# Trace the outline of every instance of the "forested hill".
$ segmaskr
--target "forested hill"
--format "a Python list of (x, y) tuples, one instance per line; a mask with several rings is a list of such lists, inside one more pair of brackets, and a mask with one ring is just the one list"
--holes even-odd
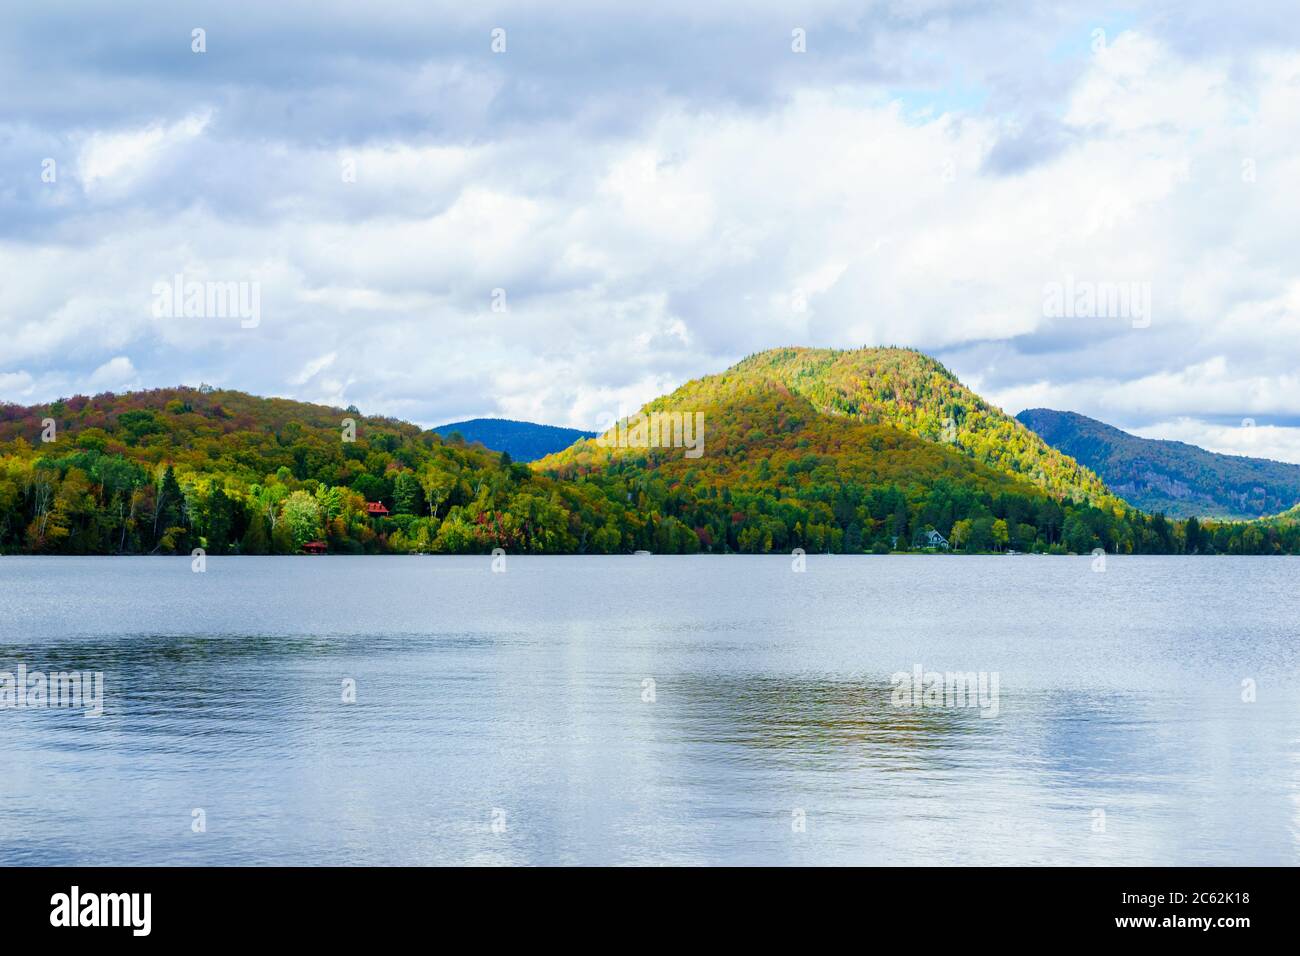
[(1300, 525), (1300, 505), (1297, 505), (1284, 512), (1260, 519), (1258, 523), (1277, 526)]
[[(0, 405), (0, 553), (187, 553), (194, 546), (216, 553), (295, 553), (314, 540), (343, 553), (425, 550), (454, 553), (483, 551), (498, 546), (520, 551), (573, 552), (583, 545), (573, 514), (583, 506), (574, 493), (499, 454), (445, 439), (409, 423), (363, 415), (356, 411), (211, 389), (171, 388), (115, 395), (79, 396), (46, 406)], [(588, 509), (601, 515), (601, 502)], [(375, 514), (372, 504), (391, 514)]]
[(1056, 496), (1107, 506), (1118, 504), (1098, 476), (965, 387), (941, 363), (917, 351), (898, 348), (867, 348), (852, 350), (781, 348), (750, 355), (731, 370), (739, 374), (759, 374), (779, 379), (792, 390), (807, 397), (821, 412), (848, 416), (870, 423), (889, 425), (931, 442), (947, 443), (964, 454), (1003, 473), (1023, 478)]
[(459, 435), (467, 442), (477, 442), (492, 450), (507, 452), (515, 461), (530, 462), (563, 449), (577, 441), (595, 436), (593, 432), (570, 428), (504, 419), (478, 418), (439, 426), (432, 430), (446, 437)]
[(740, 367), (690, 384), (650, 404), (650, 410), (703, 420), (703, 445), (611, 448), (588, 440), (531, 466), (400, 421), (340, 409), (201, 387), (75, 397), (39, 407), (0, 406), (0, 554), (188, 554), (196, 547), (213, 554), (373, 553), (631, 553), (832, 551), (846, 553), (943, 547), (936, 535), (962, 551), (1221, 553), (1300, 553), (1300, 523), (1286, 519), (1248, 524), (1173, 522), (1123, 506), (1060, 496), (980, 460), (970, 449), (916, 437), (898, 426), (825, 411), (778, 376)]
[(1020, 413), (1019, 420), (1053, 446), (1091, 468), (1101, 476), (1113, 492), (1137, 507), (1177, 517), (1253, 518), (1276, 514), (1300, 503), (1300, 466), (1270, 460), (1219, 454), (1186, 443), (1139, 438), (1104, 423), (1076, 413), (1031, 408)]
[[(598, 486), (611, 498), (628, 489), (634, 519), (656, 515), (695, 529), (705, 549), (726, 541), (728, 549), (744, 551), (825, 550), (850, 553), (925, 548), (927, 531), (935, 530), (957, 549), (987, 551), (1088, 552), (1097, 547), (1123, 553), (1180, 553), (1241, 550), (1246, 540), (1242, 526), (1177, 525), (1160, 516), (1143, 515), (1111, 498), (1104, 507), (1051, 495), (1033, 483), (991, 467), (948, 444), (922, 440), (897, 427), (821, 412), (806, 396), (743, 363), (728, 372), (694, 381), (644, 407), (641, 416), (702, 413), (705, 424), (703, 453), (693, 459), (678, 447), (637, 447), (634, 424), (537, 461), (536, 467), (563, 482)], [(1249, 530), (1249, 544), (1258, 554), (1300, 548), (1300, 530), (1284, 525), (1267, 531)]]
[(593, 483), (605, 490), (630, 487), (638, 515), (652, 510), (696, 530), (706, 548), (722, 542), (739, 551), (885, 551), (910, 548), (927, 529), (936, 528), (958, 538), (986, 550), (1010, 546), (1031, 547), (1041, 531), (1044, 549), (1060, 539), (1065, 516), (1061, 507), (1035, 487), (991, 469), (943, 445), (923, 441), (895, 428), (825, 415), (775, 379), (733, 372), (696, 380), (646, 406), (645, 413), (703, 415), (704, 441), (698, 458), (687, 457), (685, 447), (639, 447), (612, 431), (541, 460), (536, 467), (566, 482)]

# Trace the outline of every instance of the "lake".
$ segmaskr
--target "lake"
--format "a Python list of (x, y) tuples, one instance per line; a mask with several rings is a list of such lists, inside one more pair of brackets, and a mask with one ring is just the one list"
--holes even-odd
[(513, 557), (498, 574), (487, 556), (212, 558), (195, 574), (189, 558), (0, 558), (0, 672), (101, 671), (103, 716), (51, 705), (0, 708), (0, 864), (1294, 864), (1300, 861), (1300, 558), (1109, 557), (1100, 572), (1091, 557), (808, 556), (800, 574), (788, 556)]

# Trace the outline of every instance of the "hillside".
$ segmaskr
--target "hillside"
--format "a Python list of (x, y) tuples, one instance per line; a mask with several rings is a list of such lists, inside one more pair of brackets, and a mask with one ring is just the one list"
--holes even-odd
[(819, 411), (894, 427), (925, 440), (949, 445), (962, 453), (1005, 474), (1023, 478), (1059, 498), (1088, 501), (1103, 507), (1121, 506), (1096, 474), (1051, 446), (1027, 428), (965, 387), (939, 362), (917, 351), (895, 348), (869, 348), (850, 350), (783, 348), (758, 353), (737, 364), (732, 372), (774, 377), (794, 391), (808, 398)]
[[(0, 405), (0, 554), (188, 554), (196, 547), (213, 554), (372, 553), (621, 553), (644, 550), (661, 553), (830, 551), (849, 554), (923, 548), (932, 529), (963, 551), (1018, 551), (1239, 554), (1300, 553), (1300, 523), (1283, 519), (1257, 523), (1173, 522), (1106, 502), (1100, 507), (1049, 492), (1004, 467), (1036, 452), (1029, 442), (1002, 456), (983, 446), (1002, 424), (959, 392), (967, 423), (978, 414), (989, 421), (969, 431), (969, 446), (925, 440), (892, 423), (865, 421), (862, 412), (823, 411), (809, 395), (786, 384), (789, 367), (775, 375), (742, 365), (688, 384), (646, 406), (650, 412), (701, 414), (703, 442), (687, 447), (606, 447), (612, 434), (637, 438), (640, 426), (582, 442), (531, 465), (398, 421), (339, 409), (204, 387), (73, 397), (43, 406)], [(893, 396), (876, 413), (907, 422), (900, 396), (934, 389), (886, 378)], [(1068, 458), (1040, 456), (1047, 485), (1069, 477)], [(814, 394), (822, 385), (805, 377), (803, 387)]]
[(1258, 520), (1257, 524), (1280, 526), (1295, 526), (1300, 525), (1300, 505), (1297, 505), (1278, 514), (1267, 516)]
[(1112, 491), (1136, 507), (1181, 518), (1193, 516), (1238, 519), (1249, 519), (1275, 514), (1300, 503), (1300, 465), (1216, 453), (1182, 442), (1141, 438), (1080, 414), (1045, 409), (1028, 409), (1016, 417), (1054, 447), (1096, 471)]
[[(573, 552), (582, 546), (571, 512), (580, 504), (570, 491), (497, 454), (449, 440), (411, 424), (341, 409), (214, 389), (170, 388), (117, 395), (78, 396), (45, 406), (0, 405), (0, 553), (187, 553), (194, 546), (216, 553), (295, 553), (309, 541), (323, 541), (329, 550), (348, 553), (401, 551), (480, 552), (499, 546), (516, 551)], [(55, 420), (54, 442), (41, 441), (45, 418)], [(370, 502), (384, 506), (392, 515), (373, 517)], [(602, 503), (586, 506), (595, 521)], [(355, 434), (344, 431), (348, 420), (355, 422)]]
[(567, 447), (577, 441), (593, 437), (595, 433), (576, 429), (504, 419), (479, 418), (438, 426), (432, 430), (446, 438), (458, 434), (468, 443), (481, 443), (487, 449), (507, 452), (514, 461), (531, 462)]
[(745, 551), (784, 550), (880, 551), (916, 546), (927, 529), (934, 529), (958, 546), (972, 550), (1092, 550), (1163, 551), (1177, 548), (1173, 527), (1164, 522), (1057, 500), (1027, 480), (1001, 472), (946, 444), (922, 440), (898, 428), (820, 412), (808, 398), (744, 362), (725, 373), (696, 380), (645, 406), (642, 413), (703, 413), (705, 440), (701, 456), (689, 459), (681, 447), (621, 447), (615, 430), (541, 460), (534, 466), (559, 480), (597, 485), (611, 499), (627, 493), (637, 516), (658, 515), (695, 529), (705, 548), (725, 541), (730, 549)]

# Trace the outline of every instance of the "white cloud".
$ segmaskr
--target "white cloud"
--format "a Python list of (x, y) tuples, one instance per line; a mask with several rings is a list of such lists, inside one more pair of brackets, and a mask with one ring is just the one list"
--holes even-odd
[(1300, 464), (1300, 429), (1258, 424), (1247, 418), (1239, 425), (1216, 425), (1189, 418), (1180, 418), (1172, 421), (1160, 422), (1134, 431), (1141, 437), (1180, 441), (1223, 454), (1261, 458)]
[(99, 366), (87, 378), (87, 390), (92, 392), (107, 391), (122, 391), (137, 387), (140, 383), (137, 371), (130, 359), (124, 356), (117, 356)]
[(210, 119), (210, 113), (190, 115), (173, 124), (154, 123), (144, 128), (122, 132), (96, 132), (86, 137), (81, 146), (78, 158), (78, 170), (85, 190), (91, 194), (103, 191), (123, 193), (142, 176), (146, 175), (150, 167), (166, 149), (193, 140), (202, 134)]
[(291, 384), (300, 386), (305, 384), (333, 365), (337, 358), (337, 352), (331, 352), (308, 361), (298, 373), (289, 380)]
[[(358, 109), (356, 138), (302, 136), (304, 128), (334, 129), (320, 104), (350, 105), (352, 99), (325, 83), (303, 98), (292, 133), (248, 125), (250, 111), (275, 99), (273, 84), (230, 85), (203, 107), (68, 137), (86, 193), (55, 229), (35, 214), (29, 231), (0, 231), (0, 273), (22, 278), (0, 286), (0, 391), (5, 397), (84, 388), (98, 375), (155, 386), (186, 380), (345, 403), (426, 423), (492, 413), (582, 426), (766, 346), (904, 344), (932, 350), (1009, 412), (1035, 404), (1074, 409), (1134, 429), (1180, 421), (1297, 415), (1300, 282), (1294, 269), (1294, 210), (1300, 203), (1300, 54), (1280, 48), (1195, 54), (1149, 30), (1120, 32), (1071, 74), (1040, 64), (1056, 85), (1055, 100), (1001, 95), (984, 110), (946, 106), (940, 76), (933, 110), (918, 109), (868, 72), (875, 56), (897, 56), (896, 71), (957, 40), (926, 18), (945, 5), (888, 26), (907, 39), (898, 52), (863, 33), (856, 61), (844, 36), (812, 30), (807, 58), (757, 59), (780, 83), (720, 94), (749, 61), (710, 62), (709, 93), (644, 86), (576, 87), (557, 101), (541, 101), (560, 68), (530, 60), (520, 39), (507, 59), (440, 72), (432, 59), (413, 69), (385, 61), (365, 78), (411, 109), (406, 86), (463, 92), (457, 137), (437, 142), (424, 118), (372, 130)], [(263, 320), (254, 330), (218, 320), (152, 320), (151, 284), (179, 272), (192, 279), (260, 282)], [(1064, 279), (1150, 282), (1154, 314), (1150, 329), (1104, 320), (1053, 320), (1042, 313), (1043, 284)], [(1025, 137), (1027, 109), (1043, 112), (1050, 135), (1025, 141), (1012, 164), (991, 162), (1011, 136)], [(667, 79), (686, 75), (672, 48), (642, 51)], [(984, 81), (1027, 66), (986, 52)], [(505, 289), (508, 311), (490, 308), (495, 288)], [(344, 160), (355, 160), (356, 182), (341, 176)], [(683, 44), (699, 32), (685, 22)]]
[(33, 381), (32, 377), (28, 372), (21, 371), (0, 373), (0, 396), (4, 396), (0, 401), (7, 399), (11, 401), (22, 399), (29, 395)]

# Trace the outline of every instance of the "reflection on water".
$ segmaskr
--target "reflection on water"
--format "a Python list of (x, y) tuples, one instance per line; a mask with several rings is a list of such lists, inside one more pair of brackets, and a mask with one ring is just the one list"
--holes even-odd
[[(810, 558), (806, 575), (791, 575), (786, 558), (513, 559), (508, 574), (491, 574), (487, 558), (210, 559), (206, 575), (190, 574), (188, 559), (37, 559), (0, 557), (0, 666), (103, 671), (107, 684), (105, 716), (91, 720), (72, 710), (0, 710), (6, 769), (0, 776), (0, 864), (201, 863), (958, 863), (1289, 863), (1300, 860), (1298, 748), (1300, 718), (1292, 560), (1112, 559), (1107, 575), (1092, 575), (1088, 559)], [(918, 664), (938, 670), (998, 672), (1001, 690), (996, 718), (972, 708), (893, 706), (890, 675)], [(1258, 701), (1242, 703), (1242, 679), (1258, 682)], [(194, 809), (203, 808), (207, 832), (191, 832)], [(343, 703), (343, 681), (356, 681), (356, 704)]]

